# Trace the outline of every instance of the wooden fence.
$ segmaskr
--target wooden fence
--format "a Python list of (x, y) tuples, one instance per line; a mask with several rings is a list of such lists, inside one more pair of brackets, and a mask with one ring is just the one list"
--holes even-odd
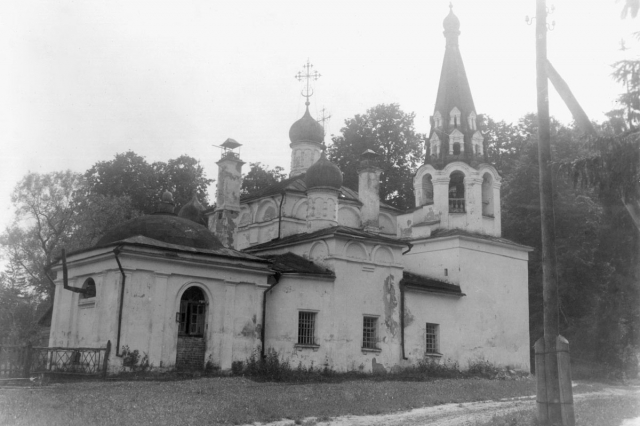
[(108, 360), (111, 348), (111, 343), (109, 340), (105, 348), (34, 347), (29, 344), (25, 345), (0, 345), (0, 378), (27, 378), (35, 374), (61, 374), (93, 376), (106, 375)]

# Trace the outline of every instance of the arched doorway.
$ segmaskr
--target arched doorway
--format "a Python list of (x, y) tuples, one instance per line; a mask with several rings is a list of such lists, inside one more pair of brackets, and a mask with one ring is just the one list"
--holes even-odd
[(204, 293), (201, 288), (194, 286), (190, 286), (183, 294), (180, 301), (180, 311), (177, 318), (178, 323), (178, 336), (176, 362), (176, 368), (181, 369), (203, 369), (206, 346), (205, 336), (207, 307), (208, 304)]
[(465, 177), (463, 173), (459, 171), (455, 171), (450, 175), (449, 190), (449, 213), (465, 213), (465, 194), (464, 179)]

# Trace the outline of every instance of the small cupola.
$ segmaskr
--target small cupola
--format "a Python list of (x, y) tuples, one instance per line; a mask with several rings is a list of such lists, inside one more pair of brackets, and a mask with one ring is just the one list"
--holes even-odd
[(324, 129), (311, 115), (307, 105), (305, 113), (302, 118), (293, 123), (289, 131), (289, 137), (292, 144), (303, 142), (310, 142), (322, 145), (324, 138)]
[(444, 34), (446, 38), (452, 37), (456, 37), (460, 35), (460, 21), (458, 17), (453, 13), (453, 7), (451, 3), (449, 6), (450, 10), (449, 14), (445, 18), (443, 22)]
[(184, 218), (190, 220), (194, 222), (202, 225), (206, 225), (205, 221), (203, 220), (202, 213), (204, 209), (203, 205), (199, 201), (196, 194), (183, 206), (181, 208), (178, 213), (178, 217)]
[(343, 179), (342, 173), (338, 167), (327, 159), (325, 154), (323, 151), (319, 160), (308, 169), (305, 178), (305, 182), (308, 190), (315, 188), (332, 188), (338, 190), (342, 187)]
[(175, 203), (173, 198), (173, 194), (169, 191), (165, 191), (162, 195), (161, 200), (157, 205), (156, 210), (153, 214), (169, 214), (173, 215), (175, 211)]

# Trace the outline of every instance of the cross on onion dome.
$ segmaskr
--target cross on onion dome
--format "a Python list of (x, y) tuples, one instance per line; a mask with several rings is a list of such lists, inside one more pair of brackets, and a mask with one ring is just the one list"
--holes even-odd
[(306, 79), (306, 92), (303, 88), (301, 95), (306, 98), (305, 106), (310, 104), (309, 99), (313, 94), (313, 90), (309, 86), (310, 80), (317, 80), (322, 75), (315, 71), (311, 72), (311, 68), (313, 68), (313, 65), (307, 59), (307, 63), (303, 65), (303, 71), (297, 73), (294, 77), (299, 81)]

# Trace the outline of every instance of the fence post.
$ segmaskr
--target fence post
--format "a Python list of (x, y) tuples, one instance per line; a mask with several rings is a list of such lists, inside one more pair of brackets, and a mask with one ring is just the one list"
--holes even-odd
[(30, 375), (31, 364), (32, 358), (32, 343), (30, 342), (29, 341), (25, 347), (25, 357), (23, 369), (23, 374), (24, 378), (28, 378)]
[(544, 338), (540, 338), (534, 343), (535, 357), (535, 374), (537, 382), (537, 418), (540, 423), (544, 424), (548, 423), (547, 401), (546, 388), (546, 374), (545, 357), (546, 347)]
[(560, 398), (562, 413), (563, 426), (575, 426), (575, 420), (571, 382), (570, 359), (569, 342), (564, 337), (559, 335), (556, 341), (556, 346), (558, 362), (558, 374), (560, 385)]
[(103, 370), (102, 374), (103, 378), (105, 378), (107, 374), (108, 362), (108, 360), (111, 348), (111, 342), (109, 339), (106, 346), (105, 354), (103, 362)]

